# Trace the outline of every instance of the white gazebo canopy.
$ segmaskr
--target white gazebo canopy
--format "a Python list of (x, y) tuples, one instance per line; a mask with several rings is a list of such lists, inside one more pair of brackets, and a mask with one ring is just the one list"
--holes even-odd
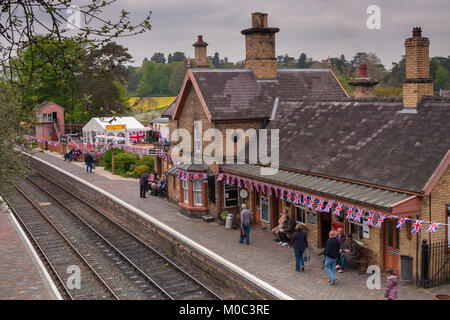
[(114, 136), (116, 137), (121, 136), (126, 139), (127, 144), (130, 143), (129, 132), (144, 131), (144, 126), (138, 121), (133, 117), (107, 117), (103, 118), (92, 118), (82, 129), (83, 133), (83, 137), (85, 137), (87, 143), (93, 143), (95, 136), (101, 135), (108, 136)]

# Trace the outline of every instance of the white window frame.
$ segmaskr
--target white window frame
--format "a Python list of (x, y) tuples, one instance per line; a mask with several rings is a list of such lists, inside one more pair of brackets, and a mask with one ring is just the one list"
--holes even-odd
[[(303, 206), (298, 205), (294, 205), (294, 212), (295, 218), (297, 223), (299, 223), (303, 225), (306, 225), (306, 213), (307, 209)], [(299, 210), (303, 210), (303, 221), (297, 220), (297, 207)]]
[(184, 199), (184, 203), (189, 203), (189, 182), (187, 181), (182, 180), (182, 184)]
[(361, 239), (364, 239), (364, 224), (362, 223), (358, 223), (354, 221), (349, 221), (349, 223), (355, 225), (358, 230), (358, 238), (355, 239), (355, 238), (353, 235), (355, 234), (351, 232), (352, 228), (351, 224), (350, 227), (350, 234), (352, 235), (352, 239), (357, 241), (357, 242), (361, 243)]
[[(260, 199), (260, 220), (264, 222), (269, 223), (270, 217), (270, 203), (269, 198), (261, 196)], [(262, 208), (263, 199), (266, 199), (268, 211), (267, 214), (267, 220), (264, 220), (262, 216), (263, 211)]]
[[(193, 187), (194, 201), (194, 205), (197, 206), (201, 206), (203, 205), (202, 190), (202, 180), (200, 179), (194, 179), (193, 182)], [(198, 198), (198, 195), (200, 200), (198, 203), (196, 200), (196, 195)], [(196, 183), (198, 188), (198, 186), (199, 186), (198, 190), (197, 188), (196, 190)]]
[(202, 127), (201, 124), (197, 123), (200, 121), (195, 121), (194, 124), (194, 152), (197, 153), (201, 153), (202, 131)]

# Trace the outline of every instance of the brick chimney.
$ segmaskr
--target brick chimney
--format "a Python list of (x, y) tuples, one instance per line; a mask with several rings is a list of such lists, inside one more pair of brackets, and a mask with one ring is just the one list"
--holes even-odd
[(207, 59), (207, 52), (206, 48), (209, 44), (203, 41), (203, 37), (202, 35), (198, 35), (198, 40), (193, 45), (195, 48), (195, 66), (198, 68), (209, 68), (209, 65)]
[(374, 86), (380, 83), (374, 79), (368, 77), (367, 68), (367, 64), (359, 63), (359, 77), (348, 83), (353, 86), (353, 92), (355, 98), (366, 97), (374, 97)]
[(404, 107), (415, 108), (419, 100), (425, 95), (433, 96), (433, 83), (430, 77), (429, 60), (429, 48), (430, 42), (428, 38), (422, 36), (422, 31), (420, 27), (415, 27), (413, 30), (413, 37), (409, 38), (405, 40), (406, 66), (406, 78), (403, 82), (403, 103)]
[(241, 34), (245, 35), (246, 47), (246, 54), (245, 67), (253, 69), (253, 71), (257, 79), (273, 79), (277, 78), (277, 62), (275, 54), (275, 35), (279, 30), (279, 28), (268, 28), (268, 14), (257, 12), (252, 14), (252, 28), (241, 30)]

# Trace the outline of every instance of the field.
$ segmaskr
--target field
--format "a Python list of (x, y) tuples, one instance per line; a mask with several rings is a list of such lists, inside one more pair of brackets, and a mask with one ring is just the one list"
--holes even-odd
[(143, 97), (141, 98), (137, 97), (133, 97), (128, 100), (129, 105), (132, 109), (138, 112), (157, 111), (161, 111), (169, 105), (174, 101), (176, 97)]

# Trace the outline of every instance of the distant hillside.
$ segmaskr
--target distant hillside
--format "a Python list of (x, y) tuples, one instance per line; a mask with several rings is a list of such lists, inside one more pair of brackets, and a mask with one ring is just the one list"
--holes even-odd
[(132, 97), (127, 101), (129, 106), (136, 112), (146, 112), (150, 111), (161, 110), (169, 105), (174, 101), (176, 97), (143, 97), (142, 98), (136, 97)]

